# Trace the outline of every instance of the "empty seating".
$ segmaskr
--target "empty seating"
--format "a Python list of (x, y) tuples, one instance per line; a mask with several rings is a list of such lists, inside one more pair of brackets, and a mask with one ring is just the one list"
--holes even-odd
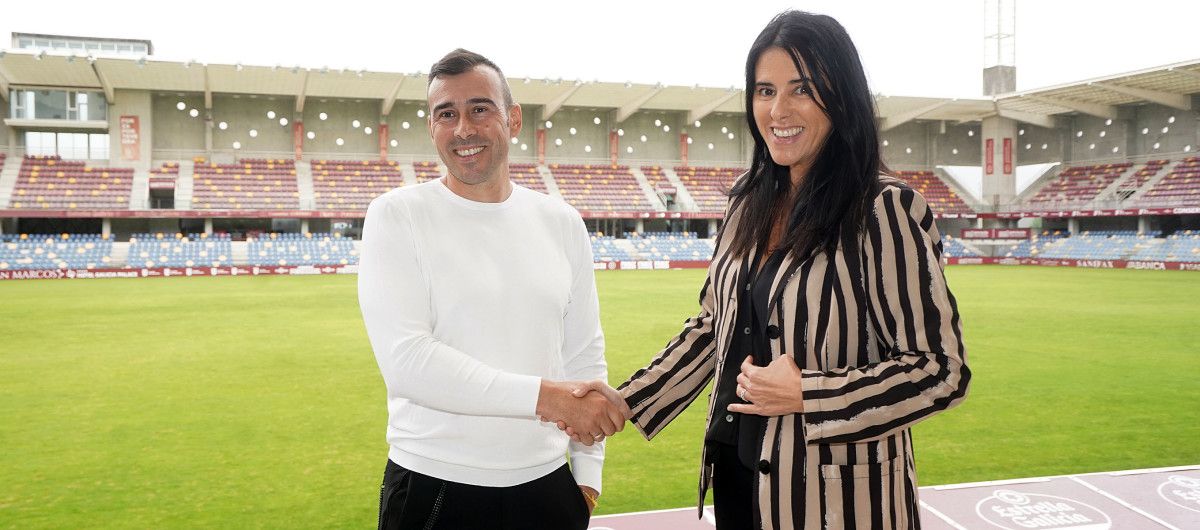
[(1194, 156), (1185, 159), (1178, 163), (1172, 171), (1141, 197), (1139, 203), (1146, 206), (1200, 206), (1200, 156)]
[(428, 161), (419, 161), (413, 163), (414, 169), (418, 183), (422, 183), (439, 178), (442, 176), (441, 172), (436, 162)]
[(1135, 191), (1159, 173), (1170, 160), (1154, 160), (1148, 161), (1131, 176), (1118, 185), (1118, 192), (1129, 192), (1127, 195)]
[(1150, 239), (1142, 242), (1138, 249), (1129, 259), (1137, 260), (1185, 262), (1200, 262), (1200, 231), (1187, 230), (1179, 232), (1165, 238)]
[(647, 180), (653, 189), (660, 193), (675, 193), (675, 185), (669, 180), (660, 166), (642, 166), (641, 169)]
[(367, 160), (349, 161), (327, 160), (312, 161), (313, 186), (316, 209), (353, 210), (364, 210), (372, 199), (390, 190), (405, 185), (397, 163), (393, 161)]
[(285, 266), (308, 265), (342, 265), (358, 263), (358, 254), (353, 245), (353, 240), (340, 234), (318, 233), (271, 233), (248, 239), (248, 262), (253, 265), (280, 265)]
[(204, 234), (160, 233), (139, 233), (131, 235), (126, 263), (127, 268), (184, 267), (232, 266), (232, 245), (229, 234), (208, 235)]
[(0, 270), (88, 269), (111, 267), (113, 242), (111, 237), (106, 238), (96, 234), (21, 234), (17, 236), (7, 236), (0, 244)]
[(541, 193), (548, 193), (545, 183), (535, 164), (514, 164), (509, 164), (509, 173), (511, 181), (514, 183)]
[(943, 238), (943, 252), (946, 257), (980, 257), (979, 253), (963, 244), (963, 242), (947, 233)]
[(707, 212), (723, 212), (726, 206), (728, 198), (727, 194), (737, 177), (746, 171), (745, 169), (724, 167), (703, 167), (679, 166), (674, 168), (676, 174), (695, 202), (700, 211)]
[(1127, 259), (1152, 241), (1156, 233), (1139, 235), (1134, 231), (1085, 231), (1080, 234), (1066, 238), (1062, 238), (1055, 242), (1044, 247), (1039, 257), (1047, 258), (1116, 260)]
[(1058, 241), (1058, 240), (1069, 236), (1068, 232), (1056, 230), (1052, 231), (1047, 230), (1039, 234), (1033, 234), (1031, 238), (1013, 246), (1005, 253), (1003, 257), (1014, 258), (1034, 258), (1039, 257), (1044, 248), (1048, 245)]
[(65, 161), (58, 156), (40, 157), (25, 156), (9, 203), (12, 209), (128, 209), (133, 177), (133, 168), (107, 168), (87, 166), (84, 161)]
[(173, 189), (180, 172), (179, 163), (175, 162), (165, 162), (160, 167), (152, 168), (149, 172), (149, 189)]
[(713, 240), (697, 238), (695, 233), (687, 232), (650, 232), (641, 234), (631, 233), (627, 235), (635, 250), (638, 259), (649, 260), (668, 260), (699, 261), (711, 259), (714, 249)]
[(299, 205), (299, 195), (294, 161), (283, 159), (243, 159), (234, 164), (199, 164), (195, 166), (192, 206), (196, 209), (297, 209)]
[(614, 237), (597, 234), (593, 234), (591, 238), (593, 258), (593, 262), (630, 261), (635, 259), (632, 253), (618, 243)]
[(1050, 182), (1043, 186), (1029, 201), (1030, 206), (1049, 209), (1083, 205), (1092, 200), (1132, 166), (1131, 162), (1068, 167)]
[(909, 186), (922, 195), (934, 213), (939, 214), (962, 214), (973, 213), (973, 211), (956, 193), (931, 171), (927, 170), (919, 171), (896, 171), (896, 176), (906, 182)]
[(577, 209), (583, 211), (647, 211), (653, 209), (635, 178), (630, 172), (628, 166), (610, 165), (593, 165), (551, 164), (550, 169), (563, 199)]

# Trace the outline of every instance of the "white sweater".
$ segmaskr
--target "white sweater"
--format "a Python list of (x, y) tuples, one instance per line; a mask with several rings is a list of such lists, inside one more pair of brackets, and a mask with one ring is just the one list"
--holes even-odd
[(541, 378), (560, 380), (607, 379), (589, 235), (577, 211), (561, 201), (513, 184), (512, 194), (501, 203), (478, 203), (455, 194), (440, 179), (390, 191), (372, 201), (366, 214), (359, 271), (359, 301), (368, 335), (387, 388), (389, 458), (403, 467), (445, 480), (483, 486), (512, 486), (539, 478), (562, 466), (569, 451), (576, 482), (600, 490), (604, 450), (601, 443), (588, 448), (572, 441), (553, 425), (538, 421), (535, 412)]

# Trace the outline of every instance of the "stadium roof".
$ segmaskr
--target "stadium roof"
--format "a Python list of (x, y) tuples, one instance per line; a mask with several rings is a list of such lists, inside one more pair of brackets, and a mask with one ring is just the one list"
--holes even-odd
[[(209, 107), (213, 93), (228, 93), (296, 97), (296, 111), (302, 111), (306, 98), (380, 99), (382, 115), (387, 115), (396, 101), (424, 101), (426, 82), (425, 74), (304, 68), (300, 67), (211, 64), (143, 58), (137, 59), (111, 57), (85, 58), (44, 52), (34, 53), (23, 50), (0, 50), (0, 96), (7, 101), (10, 87), (28, 87), (102, 90), (111, 103), (116, 89), (203, 93)], [(1117, 106), (1134, 103), (1154, 103), (1185, 110), (1191, 109), (1191, 95), (1200, 92), (1200, 59), (1061, 85), (977, 99), (877, 96), (878, 113), (884, 130), (918, 119), (972, 122), (998, 115), (1041, 126), (1055, 127), (1057, 115), (1078, 113), (1115, 119)], [(509, 78), (515, 100), (523, 104), (543, 107), (542, 119), (548, 118), (564, 106), (615, 109), (618, 123), (640, 110), (686, 111), (688, 124), (714, 112), (744, 112), (743, 91), (734, 87), (669, 86), (577, 80)]]

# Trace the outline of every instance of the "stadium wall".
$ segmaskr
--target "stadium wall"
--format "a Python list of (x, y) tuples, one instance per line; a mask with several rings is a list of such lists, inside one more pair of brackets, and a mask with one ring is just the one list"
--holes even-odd
[(0, 102), (0, 146), (7, 147), (5, 151), (11, 158), (14, 154), (11, 149), (17, 145), (15, 141), (11, 139), (11, 134), (10, 129), (3, 121), (9, 117), (11, 103), (7, 101)]
[[(152, 110), (155, 121), (154, 125), (157, 132), (154, 136), (152, 145), (155, 152), (163, 150), (205, 150), (205, 115), (203, 94), (169, 94), (161, 93), (152, 95)], [(195, 118), (190, 115), (191, 109), (196, 109), (198, 114)], [(184, 103), (184, 109), (178, 109), (178, 103)]]
[[(616, 126), (624, 130), (624, 135), (618, 137), (619, 159), (641, 159), (678, 160), (680, 156), (679, 141), (679, 132), (684, 118), (678, 113), (662, 111), (642, 111), (635, 114)], [(734, 131), (735, 139), (722, 142), (714, 142), (715, 147), (737, 150), (743, 135), (740, 128)], [(553, 138), (559, 134), (557, 123), (555, 129), (547, 132), (547, 157), (558, 156), (553, 149)], [(670, 127), (670, 132), (664, 132), (661, 126), (654, 126), (655, 119)], [(646, 143), (640, 140), (641, 135), (648, 137)], [(575, 150), (560, 155), (575, 154)], [(632, 153), (628, 152), (629, 147), (633, 149)]]
[[(436, 150), (430, 140), (427, 117), (418, 116), (418, 111), (427, 112), (427, 104), (422, 101), (396, 101), (386, 119), (389, 128), (388, 139), (397, 141), (395, 148), (388, 142), (388, 154), (410, 155), (419, 160), (437, 160)], [(319, 132), (316, 140), (305, 139), (306, 158), (309, 151), (336, 152), (337, 149), (332, 137), (322, 138)], [(520, 136), (520, 141), (528, 144), (529, 148), (528, 152), (531, 156), (534, 151), (532, 131), (527, 116), (525, 127)], [(307, 128), (311, 120), (317, 120), (317, 113), (305, 111), (310, 117), (306, 117), (305, 124)], [(363, 155), (378, 154), (378, 147), (376, 143), (374, 151)], [(407, 121), (408, 128), (403, 127)], [(515, 154), (511, 149), (509, 154)]]
[[(1132, 127), (1137, 153), (1145, 154), (1166, 153), (1178, 153), (1190, 145), (1194, 153), (1200, 145), (1200, 127), (1197, 126), (1200, 115), (1196, 110), (1185, 111), (1160, 105), (1145, 105), (1136, 108), (1136, 116)], [(1200, 108), (1200, 97), (1192, 97), (1192, 108)], [(1162, 127), (1168, 127), (1168, 133), (1162, 133)], [(1155, 150), (1152, 145), (1159, 142), (1159, 149)], [(1169, 123), (1172, 116), (1176, 117), (1174, 123)], [(1148, 129), (1147, 134), (1141, 134), (1142, 129)]]
[[(131, 90), (114, 90), (114, 101), (108, 108), (109, 142), (110, 165), (120, 167), (133, 167), (147, 170), (151, 165), (155, 126), (151, 93), (147, 91)], [(125, 160), (122, 156), (122, 130), (120, 120), (122, 116), (132, 116), (138, 118), (137, 141), (138, 139), (137, 160)]]
[[(744, 160), (744, 165), (748, 166), (753, 142), (750, 136), (744, 115), (729, 113), (715, 113), (702, 118), (700, 127), (695, 127), (694, 122), (685, 124), (685, 132), (694, 140), (688, 150), (689, 166), (724, 165), (734, 161)], [(729, 140), (728, 133), (721, 133), (722, 128), (735, 134), (734, 140)], [(711, 150), (707, 147), (710, 142), (715, 147)], [(620, 155), (627, 156), (625, 152), (621, 151)]]
[[(978, 124), (947, 125), (943, 134), (940, 121), (912, 121), (881, 133), (881, 141), (887, 141), (888, 145), (882, 147), (885, 163), (898, 168), (915, 168), (931, 169), (935, 165), (959, 165), (964, 166), (979, 165), (981, 157), (980, 138), (980, 128)], [(905, 152), (911, 148), (912, 153)]]
[(1021, 123), (1018, 127), (1018, 133), (1015, 148), (1019, 154), (1021, 165), (1061, 162), (1065, 159), (1063, 148), (1064, 140), (1070, 133), (1065, 129), (1050, 129), (1034, 125)]
[[(293, 117), (295, 105), (294, 97), (286, 96), (260, 96), (229, 94), (214, 94), (213, 99), (213, 148), (215, 152), (226, 152), (232, 154), (234, 158), (244, 156), (240, 153), (234, 154), (233, 142), (240, 142), (242, 152), (256, 152), (279, 153), (282, 157), (293, 152)], [(230, 158), (216, 156), (216, 162), (232, 162)], [(289, 123), (285, 126), (280, 126), (279, 118), (287, 118)], [(229, 124), (227, 130), (222, 130), (217, 126), (221, 122)], [(275, 112), (275, 118), (267, 118), (267, 111)], [(251, 137), (249, 133), (252, 129), (257, 132), (257, 137)], [(199, 147), (203, 150), (203, 142)]]
[[(554, 125), (546, 131), (546, 156), (548, 161), (571, 159), (581, 161), (592, 159), (609, 160), (609, 126), (613, 121), (613, 111), (607, 110), (571, 108), (561, 108), (548, 119)], [(525, 109), (525, 127), (530, 129), (545, 128), (544, 109), (535, 107), (531, 109)], [(562, 146), (556, 145), (556, 140), (562, 140)], [(600, 118), (600, 125), (594, 122), (595, 118)], [(571, 128), (575, 128), (575, 134), (570, 134)], [(626, 136), (631, 133), (626, 128)], [(672, 125), (673, 132), (678, 130)], [(590, 146), (590, 152), (584, 149)], [(532, 143), (529, 149), (534, 150)]]

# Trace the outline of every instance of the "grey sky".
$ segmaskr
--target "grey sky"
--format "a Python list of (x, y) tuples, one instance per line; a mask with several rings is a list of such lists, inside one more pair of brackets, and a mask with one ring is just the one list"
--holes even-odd
[[(758, 30), (777, 12), (790, 7), (828, 14), (842, 22), (858, 46), (874, 91), (891, 95), (979, 97), (983, 59), (983, 0), (931, 0), (891, 2), (813, 0), (795, 4), (770, 0), (669, 2), (610, 0), (588, 2), (508, 1), (371, 2), (350, 0), (306, 3), (214, 0), (205, 2), (128, 1), (99, 3), (62, 0), (50, 4), (22, 0), (5, 3), (0, 18), (0, 45), (7, 48), (10, 31), (151, 39), (160, 58), (207, 62), (359, 69), (405, 72), (425, 71), (442, 53), (461, 46), (489, 55), (509, 76), (714, 86), (741, 85), (745, 54)], [(1200, 46), (1194, 41), (1200, 1), (1143, 0), (1135, 3), (1070, 0), (1017, 0), (1017, 89), (1028, 89), (1200, 58)]]

